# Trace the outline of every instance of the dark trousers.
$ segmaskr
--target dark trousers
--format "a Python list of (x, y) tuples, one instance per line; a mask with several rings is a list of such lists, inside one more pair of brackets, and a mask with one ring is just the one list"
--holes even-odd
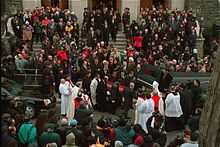
[(183, 121), (182, 117), (166, 117), (165, 120), (165, 129), (167, 132), (171, 131), (180, 130), (184, 128)]
[(112, 41), (116, 42), (116, 36), (118, 34), (114, 31), (111, 32)]

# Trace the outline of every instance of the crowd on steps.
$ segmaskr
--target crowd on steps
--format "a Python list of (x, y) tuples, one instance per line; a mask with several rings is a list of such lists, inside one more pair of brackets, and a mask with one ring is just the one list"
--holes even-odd
[[(17, 46), (13, 50), (12, 54), (3, 59), (1, 72), (3, 76), (12, 78), (14, 72), (25, 73), (25, 68), (38, 68), (42, 74), (42, 95), (51, 96), (55, 93), (59, 94), (61, 101), (61, 112), (60, 117), (56, 118), (43, 113), (38, 114), (35, 123), (27, 110), (24, 115), (19, 114), (15, 116), (6, 113), (2, 115), (1, 123), (3, 146), (12, 147), (95, 147), (163, 147), (167, 144), (171, 147), (198, 147), (198, 124), (203, 105), (202, 98), (202, 91), (199, 80), (194, 80), (187, 83), (172, 83), (172, 77), (169, 72), (175, 71), (180, 72), (211, 72), (213, 68), (213, 60), (219, 47), (219, 42), (213, 38), (211, 49), (200, 59), (196, 45), (196, 39), (201, 35), (198, 20), (190, 11), (180, 10), (169, 11), (165, 9), (141, 9), (139, 19), (130, 21), (130, 11), (127, 7), (122, 15), (117, 11), (102, 5), (93, 10), (84, 9), (82, 25), (78, 23), (78, 17), (68, 9), (64, 10), (50, 7), (39, 7), (31, 11), (20, 11), (13, 16), (12, 23), (13, 30), (18, 39)], [(114, 114), (119, 107), (124, 110), (120, 119), (113, 120), (103, 116), (97, 123), (93, 123), (93, 110)], [(117, 41), (117, 33), (121, 27), (127, 39), (127, 48), (125, 48), (125, 56), (120, 54), (119, 50), (110, 43)], [(138, 82), (137, 77), (141, 74), (154, 81), (150, 89)], [(167, 133), (174, 130), (185, 131), (172, 142), (167, 143)], [(41, 51), (36, 55), (32, 55), (33, 44), (42, 43)], [(130, 109), (135, 109), (135, 122), (131, 123), (127, 114)]]

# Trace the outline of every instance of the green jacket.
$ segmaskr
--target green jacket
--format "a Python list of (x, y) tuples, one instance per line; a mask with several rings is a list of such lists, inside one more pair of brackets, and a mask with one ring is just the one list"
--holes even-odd
[(45, 146), (49, 143), (53, 143), (54, 141), (59, 147), (61, 144), (61, 138), (59, 134), (54, 132), (43, 132), (40, 137), (39, 140), (39, 145), (42, 147), (47, 147)]
[(116, 140), (122, 141), (121, 142), (125, 145), (127, 145), (132, 144), (133, 140), (132, 142), (134, 135), (135, 137), (135, 133), (133, 129), (130, 129), (128, 132), (125, 127), (117, 127), (115, 130), (116, 136)]
[(36, 143), (37, 141), (37, 130), (31, 122), (26, 122), (22, 124), (19, 129), (18, 134), (18, 138), (19, 142), (23, 144), (28, 143)]

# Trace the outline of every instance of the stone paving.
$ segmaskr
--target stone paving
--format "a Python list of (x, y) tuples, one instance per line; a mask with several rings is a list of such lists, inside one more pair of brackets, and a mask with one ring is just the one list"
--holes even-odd
[[(93, 120), (95, 124), (102, 116), (106, 117), (110, 117), (112, 119), (117, 119), (120, 117), (116, 116), (121, 114), (118, 113), (121, 113), (121, 110), (117, 110), (116, 113), (116, 115), (114, 115), (111, 114), (106, 112), (100, 112), (96, 111), (95, 110)], [(172, 132), (167, 132), (167, 144), (174, 139), (177, 135), (183, 133), (180, 131), (174, 131)], [(131, 120), (129, 121), (133, 122), (134, 120), (134, 110), (130, 110), (132, 111), (129, 111), (128, 116), (131, 117)], [(57, 107), (57, 114), (61, 113), (60, 112), (60, 103), (58, 103), (56, 107)]]

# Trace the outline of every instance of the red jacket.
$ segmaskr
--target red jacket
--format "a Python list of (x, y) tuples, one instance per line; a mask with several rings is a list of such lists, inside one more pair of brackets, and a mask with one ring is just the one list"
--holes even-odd
[(66, 51), (60, 50), (58, 51), (57, 52), (57, 58), (62, 61), (67, 61), (68, 60), (68, 56)]
[(49, 22), (49, 19), (45, 19), (43, 20), (42, 21), (42, 25), (44, 26), (48, 26)]
[(134, 39), (134, 46), (138, 48), (142, 48), (142, 43), (143, 37), (141, 36), (135, 36)]

